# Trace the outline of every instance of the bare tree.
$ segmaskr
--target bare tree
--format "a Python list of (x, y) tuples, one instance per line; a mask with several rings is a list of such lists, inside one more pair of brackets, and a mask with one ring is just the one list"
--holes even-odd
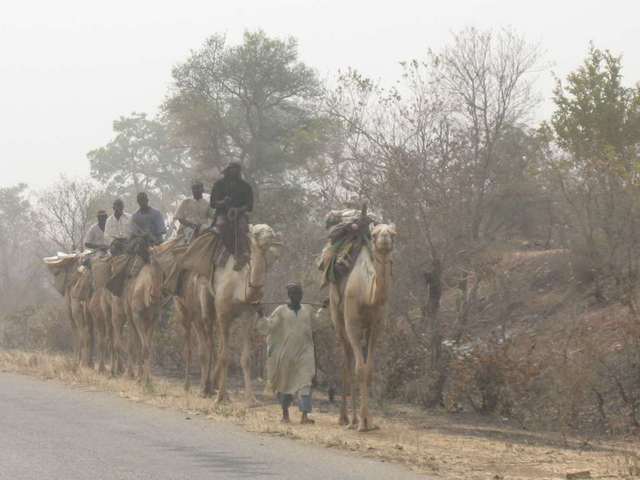
[(79, 179), (73, 180), (63, 176), (54, 184), (41, 193), (38, 198), (39, 212), (43, 238), (55, 248), (69, 252), (83, 250), (83, 239), (88, 229), (93, 222), (101, 193), (97, 186), (92, 181)]

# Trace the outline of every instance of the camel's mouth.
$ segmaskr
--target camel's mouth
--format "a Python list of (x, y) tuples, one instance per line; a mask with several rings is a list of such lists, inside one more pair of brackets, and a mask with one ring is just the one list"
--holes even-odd
[(393, 249), (393, 241), (391, 238), (385, 237), (381, 237), (376, 240), (375, 245), (377, 251), (381, 253), (390, 253)]

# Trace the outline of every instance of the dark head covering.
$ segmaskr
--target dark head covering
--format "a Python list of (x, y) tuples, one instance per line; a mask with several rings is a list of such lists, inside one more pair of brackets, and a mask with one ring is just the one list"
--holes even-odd
[(204, 187), (203, 182), (199, 180), (193, 179), (195, 180), (192, 180), (191, 185), (192, 189), (194, 187), (200, 186), (198, 187)]
[(286, 286), (287, 291), (297, 290), (301, 291), (302, 290), (302, 286), (300, 283), (296, 282), (289, 282)]
[(240, 162), (236, 161), (230, 161), (225, 167), (223, 170), (223, 172), (228, 170), (232, 168), (235, 168), (242, 169), (242, 166)]

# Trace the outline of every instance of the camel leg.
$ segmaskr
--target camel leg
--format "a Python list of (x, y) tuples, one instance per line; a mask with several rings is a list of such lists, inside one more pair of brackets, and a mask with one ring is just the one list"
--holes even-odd
[(134, 316), (129, 306), (128, 308), (127, 314), (129, 326), (128, 339), (128, 356), (127, 375), (131, 378), (136, 378), (135, 369), (136, 365), (138, 365), (140, 348), (140, 340), (141, 334), (138, 330), (138, 327), (134, 321)]
[(362, 384), (365, 377), (365, 361), (361, 345), (362, 329), (360, 313), (357, 306), (350, 302), (346, 302), (345, 307), (345, 328), (347, 336), (355, 362), (355, 379), (352, 372), (352, 392), (351, 390), (353, 415), (351, 426), (355, 428), (356, 426), (360, 431), (362, 427), (362, 418), (358, 422), (357, 415), (357, 404), (358, 386), (362, 396), (367, 394), (366, 389), (362, 390)]
[(175, 303), (176, 307), (176, 315), (184, 330), (184, 351), (183, 353), (185, 361), (185, 372), (184, 389), (186, 392), (190, 391), (191, 383), (191, 377), (190, 379), (192, 356), (191, 327), (191, 323), (187, 309), (183, 304), (181, 300), (177, 298)]
[(361, 397), (361, 416), (358, 430), (363, 432), (375, 429), (369, 413), (369, 390), (371, 385), (374, 366), (374, 351), (377, 339), (382, 323), (382, 319), (378, 318), (372, 318), (368, 331), (367, 340), (367, 352), (366, 361), (364, 367), (364, 374), (362, 379), (360, 379)]
[(119, 299), (114, 296), (110, 297), (111, 312), (110, 319), (112, 335), (111, 366), (111, 375), (116, 376), (121, 372), (122, 352), (122, 338), (124, 322), (124, 316), (119, 304)]
[(331, 285), (329, 294), (330, 298), (330, 314), (336, 329), (336, 336), (338, 345), (338, 349), (342, 350), (342, 398), (340, 410), (339, 424), (344, 426), (349, 425), (349, 418), (347, 405), (348, 397), (351, 392), (352, 380), (351, 382), (352, 374), (353, 356), (350, 345), (348, 341), (345, 329), (340, 293), (334, 285)]
[(197, 322), (200, 333), (201, 341), (201, 378), (203, 390), (202, 391), (203, 396), (208, 397), (213, 396), (214, 384), (213, 369), (214, 351), (215, 313), (215, 308), (206, 286), (200, 286), (198, 292), (199, 317)]
[(88, 302), (83, 302), (84, 308), (84, 314), (86, 334), (85, 339), (85, 350), (87, 358), (86, 365), (90, 368), (94, 368), (94, 342), (95, 338), (94, 321), (92, 317), (88, 307)]
[(94, 325), (94, 331), (96, 335), (96, 357), (98, 365), (98, 372), (103, 374), (106, 370), (105, 364), (106, 344), (106, 322), (103, 314), (101, 302), (101, 293), (93, 295), (89, 303), (88, 308), (89, 313)]
[(152, 344), (153, 330), (155, 322), (154, 313), (152, 312), (146, 312), (142, 316), (143, 326), (142, 324), (143, 332), (143, 336), (141, 337), (142, 345), (142, 383), (146, 386), (151, 384), (151, 376)]
[(201, 395), (204, 396), (207, 389), (206, 383), (207, 381), (206, 375), (207, 365), (206, 346), (205, 335), (203, 332), (199, 323), (195, 321), (195, 330), (198, 354), (198, 359), (200, 367), (200, 384), (199, 386)]
[(83, 303), (76, 299), (71, 299), (72, 310), (72, 314), (77, 326), (78, 342), (78, 358), (81, 366), (88, 367), (90, 362), (89, 333), (87, 326), (87, 315)]
[(101, 302), (103, 314), (103, 318), (105, 329), (105, 339), (106, 343), (104, 352), (105, 362), (110, 357), (110, 364), (113, 364), (114, 356), (114, 341), (113, 326), (111, 321), (112, 311), (109, 292), (105, 290), (103, 293)]
[(123, 361), (125, 357), (125, 348), (123, 338), (124, 329), (126, 321), (126, 316), (125, 316), (120, 298), (113, 296), (111, 298), (111, 319), (113, 340), (111, 372), (112, 376), (119, 375), (123, 370)]
[(213, 396), (213, 378), (212, 374), (213, 370), (214, 352), (214, 332), (213, 322), (208, 319), (204, 329), (204, 336), (202, 346), (205, 349), (203, 359), (203, 369), (202, 374), (204, 382), (204, 389), (203, 394), (207, 397)]
[(67, 310), (68, 317), (70, 322), (72, 339), (72, 344), (74, 360), (78, 365), (80, 362), (80, 339), (78, 327), (74, 314), (73, 301), (68, 291), (65, 295), (65, 303)]
[(231, 315), (227, 312), (219, 312), (218, 317), (218, 322), (220, 333), (220, 353), (216, 365), (216, 376), (218, 383), (218, 390), (216, 399), (216, 403), (220, 403), (226, 400), (226, 389), (227, 373), (229, 358), (229, 335), (231, 320)]
[[(345, 426), (350, 425), (348, 410), (348, 399), (350, 396), (353, 400), (354, 395), (353, 388), (353, 370), (354, 358), (352, 349), (344, 330), (344, 326), (337, 329), (339, 347), (343, 351), (342, 379), (343, 383), (342, 396), (339, 424)], [(353, 419), (351, 425), (357, 424), (357, 414), (354, 406), (352, 405)]]
[(251, 377), (251, 352), (252, 342), (253, 320), (255, 315), (251, 312), (245, 312), (242, 316), (240, 325), (242, 338), (242, 350), (240, 362), (243, 371), (245, 390), (245, 398), (248, 403), (252, 405), (256, 403), (256, 399), (253, 388)]

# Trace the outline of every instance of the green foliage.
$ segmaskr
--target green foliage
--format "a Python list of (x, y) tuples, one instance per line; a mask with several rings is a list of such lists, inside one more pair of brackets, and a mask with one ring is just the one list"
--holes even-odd
[(640, 87), (629, 88), (622, 85), (622, 62), (620, 56), (616, 56), (607, 50), (603, 51), (591, 46), (589, 53), (582, 66), (568, 76), (565, 86), (559, 79), (554, 94), (554, 101), (557, 107), (552, 117), (552, 123), (559, 146), (570, 154), (573, 166), (580, 169), (583, 174), (597, 174), (607, 172), (637, 182), (637, 146), (640, 141)]
[(201, 48), (173, 70), (174, 86), (163, 108), (176, 141), (188, 147), (201, 172), (211, 177), (229, 160), (236, 159), (245, 164), (247, 176), (257, 183), (266, 176), (282, 173), (286, 169), (299, 167), (321, 149), (325, 122), (320, 118), (313, 105), (320, 93), (319, 82), (314, 71), (298, 60), (297, 42), (292, 38), (284, 40), (270, 38), (262, 31), (245, 33), (242, 45), (228, 46), (223, 36), (211, 36)]
[(121, 117), (112, 124), (115, 136), (106, 146), (90, 151), (87, 156), (90, 162), (92, 176), (104, 185), (107, 191), (113, 196), (120, 196), (129, 200), (129, 204), (134, 204), (135, 195), (139, 192), (145, 191), (166, 206), (179, 194), (185, 191), (188, 181), (188, 160), (183, 149), (172, 146), (169, 141), (166, 126), (157, 120), (148, 119), (145, 113), (134, 113), (127, 117)]

